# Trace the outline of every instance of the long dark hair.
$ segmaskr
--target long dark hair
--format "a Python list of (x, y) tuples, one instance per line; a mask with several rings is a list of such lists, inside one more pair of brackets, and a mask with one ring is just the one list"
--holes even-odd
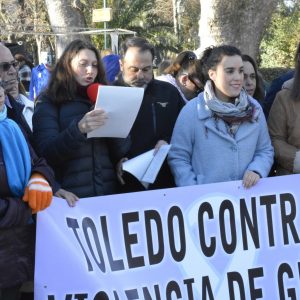
[(258, 71), (257, 65), (254, 59), (250, 56), (246, 54), (243, 54), (242, 56), (242, 60), (246, 62), (248, 62), (253, 66), (255, 74), (256, 82), (256, 86), (255, 91), (253, 97), (261, 103), (264, 101), (265, 93), (263, 80), (261, 76)]
[(57, 62), (51, 75), (48, 87), (45, 93), (49, 95), (51, 99), (54, 103), (62, 103), (67, 101), (71, 101), (76, 95), (78, 88), (78, 84), (76, 80), (71, 66), (71, 62), (74, 57), (78, 54), (78, 52), (84, 49), (88, 49), (94, 52), (97, 59), (98, 65), (98, 73), (94, 81), (102, 84), (106, 84), (105, 71), (101, 59), (99, 52), (90, 42), (85, 41), (78, 39), (76, 39), (69, 44), (66, 48)]
[(291, 91), (291, 97), (296, 101), (300, 101), (300, 42), (299, 42), (296, 53), (295, 58), (295, 68), (294, 79)]

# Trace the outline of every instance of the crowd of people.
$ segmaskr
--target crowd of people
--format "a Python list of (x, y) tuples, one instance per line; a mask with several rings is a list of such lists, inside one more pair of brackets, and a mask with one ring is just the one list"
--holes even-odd
[[(110, 54), (109, 58), (102, 60), (98, 49), (88, 41), (74, 40), (68, 45), (54, 66), (50, 68), (44, 63), (35, 67), (22, 55), (13, 56), (8, 48), (0, 43), (0, 256), (0, 300), (34, 299), (19, 294), (22, 284), (33, 279), (35, 231), (35, 214), (51, 205), (52, 195), (66, 200), (70, 207), (74, 207), (80, 198), (174, 187), (239, 180), (245, 188), (252, 188), (262, 177), (300, 173), (300, 132), (298, 128), (300, 120), (300, 42), (295, 55), (295, 69), (289, 82), (282, 80), (279, 89), (266, 92), (263, 80), (254, 59), (231, 45), (212, 46), (206, 49), (198, 59), (194, 51), (183, 51), (174, 59), (161, 64), (160, 75), (154, 76), (155, 47), (142, 37), (130, 37), (123, 42), (119, 55)], [(108, 116), (102, 108), (95, 109), (87, 94), (88, 87), (94, 83), (108, 85), (144, 88), (144, 94), (141, 106), (131, 130), (127, 138), (87, 138), (87, 134), (106, 123)], [(164, 144), (171, 144), (171, 150), (154, 183), (145, 188), (134, 176), (122, 170), (122, 162), (153, 149), (157, 150)], [(271, 92), (275, 96), (270, 100)]]

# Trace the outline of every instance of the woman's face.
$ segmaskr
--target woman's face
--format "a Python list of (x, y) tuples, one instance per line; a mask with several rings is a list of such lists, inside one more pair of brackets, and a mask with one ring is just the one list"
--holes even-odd
[(98, 62), (95, 54), (94, 51), (87, 49), (81, 49), (77, 54), (72, 60), (71, 62), (71, 66), (75, 76), (75, 78), (78, 84), (82, 86), (87, 86), (94, 82), (95, 79), (98, 73)]
[(244, 88), (247, 92), (249, 95), (253, 96), (255, 92), (256, 86), (256, 76), (255, 71), (253, 66), (250, 62), (246, 61), (243, 62), (244, 66), (244, 85), (243, 83)]
[(229, 102), (239, 96), (242, 88), (244, 75), (243, 74), (243, 62), (241, 56), (237, 55), (232, 56), (224, 56), (219, 64), (217, 65), (215, 70), (210, 69), (208, 73), (210, 79), (214, 82), (215, 90), (216, 95), (218, 99), (225, 102)]
[(5, 100), (5, 95), (4, 90), (1, 86), (0, 89), (0, 113), (3, 109)]

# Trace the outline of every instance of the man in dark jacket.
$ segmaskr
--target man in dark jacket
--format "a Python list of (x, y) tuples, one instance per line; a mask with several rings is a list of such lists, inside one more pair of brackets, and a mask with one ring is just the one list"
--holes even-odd
[[(139, 37), (131, 37), (126, 40), (122, 46), (120, 63), (121, 73), (113, 85), (122, 86), (141, 87), (145, 88), (144, 97), (139, 112), (130, 133), (132, 143), (129, 151), (126, 157), (131, 158), (150, 150), (154, 148), (157, 149), (161, 146), (169, 143), (177, 117), (184, 103), (176, 88), (168, 83), (153, 79), (153, 70), (154, 48), (147, 40)], [(174, 182), (168, 166), (165, 162), (154, 184), (150, 185), (149, 189), (165, 188), (174, 186)], [(143, 186), (129, 174), (124, 174), (124, 191), (129, 192), (140, 191), (144, 190)]]

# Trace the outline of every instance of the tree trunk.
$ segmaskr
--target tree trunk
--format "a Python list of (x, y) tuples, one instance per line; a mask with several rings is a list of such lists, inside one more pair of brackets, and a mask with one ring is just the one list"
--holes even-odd
[(251, 55), (253, 58), (257, 58), (259, 51), (259, 46), (266, 28), (270, 21), (273, 12), (279, 0), (204, 0), (200, 0), (201, 10), (199, 35), (200, 37), (200, 43), (199, 52), (212, 45), (229, 44), (236, 46), (244, 53)]
[[(75, 7), (71, 4), (72, 0), (45, 0), (45, 2), (48, 12), (50, 22), (53, 32), (58, 34), (62, 32), (68, 32), (72, 33), (76, 30), (74, 28), (80, 28), (79, 31), (86, 27), (85, 19), (83, 14), (79, 7)], [(89, 39), (88, 35), (72, 34), (65, 35), (57, 35), (56, 40), (56, 58), (59, 58), (66, 46), (73, 40), (78, 38), (85, 39)]]

